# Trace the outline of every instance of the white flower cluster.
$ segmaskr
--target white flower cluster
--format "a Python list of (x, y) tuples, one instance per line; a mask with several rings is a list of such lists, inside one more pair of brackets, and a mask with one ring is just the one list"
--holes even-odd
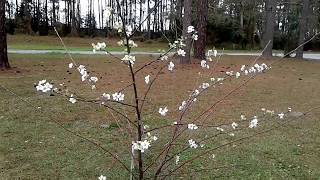
[(217, 50), (213, 49), (209, 50), (208, 50), (206, 54), (206, 59), (209, 61), (213, 61), (211, 57), (214, 56), (212, 57), (216, 57), (218, 53)]
[(75, 95), (71, 94), (69, 99), (69, 103), (70, 101), (73, 105), (74, 104), (78, 101), (74, 98), (74, 96)]
[(188, 124), (188, 129), (193, 130), (197, 130), (198, 128), (198, 126), (194, 124)]
[(120, 22), (116, 22), (114, 23), (114, 27), (118, 32), (119, 33), (123, 32), (123, 27), (122, 22), (118, 21)]
[(126, 54), (124, 58), (122, 58), (122, 61), (127, 64), (129, 64), (129, 61), (131, 65), (134, 65), (136, 59), (135, 56), (127, 55)]
[(258, 124), (258, 120), (257, 116), (254, 116), (254, 117), (249, 124), (249, 128), (256, 128)]
[(158, 111), (161, 116), (166, 116), (167, 112), (168, 112), (168, 108), (166, 107), (162, 108), (159, 108), (159, 111)]
[(200, 85), (199, 88), (206, 89), (210, 87), (210, 84), (208, 83), (202, 83), (201, 87)]
[(147, 140), (142, 140), (144, 141), (140, 141), (132, 142), (132, 147), (134, 150), (138, 150), (142, 152), (142, 153), (146, 151), (151, 145), (149, 141)]
[(117, 92), (113, 94), (112, 95), (113, 100), (118, 102), (123, 101), (124, 101), (124, 99), (125, 95), (120, 92), (118, 94)]
[(179, 56), (183, 56), (183, 58), (186, 54), (186, 52), (182, 49), (178, 49), (177, 53)]
[(81, 80), (83, 81), (87, 80), (87, 79), (89, 76), (85, 66), (83, 65), (79, 65), (79, 67), (77, 68), (81, 76)]
[(200, 64), (202, 68), (206, 68), (209, 69), (210, 68), (209, 65), (208, 65), (206, 60), (202, 60), (200, 63)]
[(148, 76), (145, 76), (145, 83), (148, 84), (149, 84), (150, 80), (150, 75), (146, 75)]
[(237, 123), (233, 122), (231, 125), (233, 129), (236, 129), (239, 125)]
[(92, 43), (93, 51), (95, 53), (97, 51), (105, 50), (106, 48), (106, 43), (104, 42), (100, 43), (99, 41), (97, 44)]
[(107, 19), (108, 18), (111, 16), (112, 12), (112, 8), (110, 7), (106, 7), (104, 11), (105, 11), (105, 15)]
[(194, 148), (194, 149), (198, 148), (198, 144), (192, 139), (188, 140), (188, 141), (190, 148)]
[(186, 101), (183, 101), (181, 105), (180, 105), (178, 109), (180, 110), (178, 111), (181, 111), (185, 109), (187, 104)]
[(133, 29), (131, 25), (126, 25), (125, 30), (126, 28), (126, 34), (128, 37), (132, 35), (133, 31)]
[[(158, 137), (156, 136), (151, 135), (151, 134), (152, 133), (148, 132), (143, 140), (141, 141), (132, 142), (132, 149), (141, 151), (142, 153), (144, 152), (151, 147), (151, 143), (158, 140)], [(144, 129), (147, 129), (148, 127), (149, 126), (144, 126)]]
[[(128, 43), (131, 48), (135, 48), (139, 46), (132, 40), (129, 40)], [(126, 45), (126, 41), (122, 40), (121, 40), (116, 43), (120, 46), (122, 46)]]
[(187, 30), (187, 33), (190, 33), (188, 34), (192, 33), (191, 37), (192, 37), (193, 40), (197, 41), (198, 39), (198, 35), (196, 31), (195, 30), (194, 26), (189, 26)]
[(173, 71), (173, 70), (175, 66), (175, 64), (171, 61), (168, 65), (168, 69), (169, 71)]
[(161, 61), (165, 61), (168, 60), (168, 56), (165, 55), (160, 58)]
[(106, 180), (106, 176), (101, 175), (101, 176), (98, 177), (98, 180)]
[(45, 93), (46, 93), (52, 90), (53, 87), (54, 86), (45, 80), (40, 80), (42, 81), (39, 81), (36, 87), (37, 92), (38, 91), (41, 91)]
[(255, 65), (251, 67), (246, 69), (245, 65), (242, 65), (241, 70), (246, 75), (258, 73), (261, 73), (265, 71), (266, 70), (270, 69), (270, 67), (269, 67), (264, 63), (260, 64), (262, 65), (256, 64)]

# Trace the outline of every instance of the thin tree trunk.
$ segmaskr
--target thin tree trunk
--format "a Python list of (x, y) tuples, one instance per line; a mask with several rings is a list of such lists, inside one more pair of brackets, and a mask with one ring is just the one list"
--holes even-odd
[(266, 0), (265, 9), (266, 7), (266, 22), (264, 35), (263, 39), (263, 46), (266, 47), (265, 51), (263, 52), (263, 56), (266, 57), (272, 57), (273, 41), (274, 33), (275, 19), (276, 5), (276, 1), (274, 0)]
[(7, 41), (5, 29), (5, 5), (6, 1), (2, 0), (0, 2), (0, 68), (3, 69), (9, 69), (10, 67), (8, 60), (7, 51)]
[[(308, 0), (303, 0), (303, 7), (300, 20), (299, 27), (299, 45), (304, 43), (305, 39), (305, 37), (307, 29), (307, 23), (309, 7), (310, 1)], [(303, 58), (303, 52), (304, 46), (301, 46), (301, 47), (297, 49), (297, 53), (296, 58)]]
[(185, 56), (181, 58), (180, 63), (183, 64), (190, 64), (191, 62), (190, 56), (191, 52), (191, 34), (186, 31), (188, 31), (188, 27), (191, 26), (192, 14), (192, 0), (184, 0), (184, 9), (183, 26), (183, 37), (186, 38), (185, 41), (186, 46), (184, 48), (185, 53), (186, 51), (186, 55)]
[(207, 25), (208, 7), (208, 0), (198, 0), (197, 3), (197, 24), (196, 28), (198, 32), (198, 39), (199, 40), (195, 41), (194, 52), (194, 57), (198, 59), (205, 59), (205, 52), (207, 36)]

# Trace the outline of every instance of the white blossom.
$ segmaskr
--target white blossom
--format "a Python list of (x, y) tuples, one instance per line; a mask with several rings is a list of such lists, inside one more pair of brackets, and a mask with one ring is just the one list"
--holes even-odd
[(112, 93), (112, 97), (114, 101), (121, 102), (119, 101), (124, 101), (124, 97), (125, 95), (120, 92), (118, 94), (117, 92), (113, 94)]
[(132, 142), (132, 147), (134, 150), (138, 150), (142, 152), (142, 153), (146, 151), (151, 145), (149, 141), (146, 140), (142, 141)]
[(285, 114), (284, 113), (280, 113), (279, 115), (278, 113), (278, 117), (281, 119), (284, 119)]
[(175, 66), (173, 62), (171, 61), (168, 65), (168, 69), (169, 71), (173, 71), (173, 70)]
[(136, 59), (135, 56), (127, 55), (126, 54), (124, 58), (122, 58), (122, 61), (129, 64), (129, 62), (130, 62), (132, 66), (134, 64)]
[(192, 139), (188, 140), (188, 141), (190, 148), (194, 148), (194, 149), (198, 148), (198, 146), (194, 140)]
[(215, 80), (215, 78), (213, 77), (209, 79), (212, 81), (210, 82), (214, 82)]
[(99, 80), (98, 79), (97, 77), (90, 77), (90, 81), (91, 81), (95, 83)]
[(73, 63), (71, 63), (68, 65), (69, 69), (70, 69), (74, 67)]
[(242, 73), (245, 69), (246, 67), (246, 65), (242, 65), (240, 70), (241, 70)]
[(106, 176), (100, 175), (102, 176), (98, 177), (98, 180), (106, 180)]
[(241, 74), (238, 72), (236, 72), (236, 78), (239, 78)]
[(99, 41), (97, 44), (92, 43), (93, 50), (94, 54), (96, 51), (104, 50), (106, 47), (106, 43), (104, 42), (100, 43)]
[(292, 112), (292, 108), (290, 107), (288, 107), (288, 112)]
[(121, 33), (123, 31), (122, 27), (122, 23), (120, 20), (119, 22), (115, 22), (114, 24), (114, 28), (119, 32), (117, 33)]
[(105, 14), (106, 18), (109, 18), (111, 16), (112, 12), (112, 8), (110, 7), (106, 7), (105, 10)]
[(150, 75), (146, 75), (148, 76), (145, 76), (145, 83), (148, 84), (149, 84), (150, 80)]
[(168, 56), (165, 55), (160, 58), (161, 61), (165, 61), (168, 60)]
[(102, 96), (108, 100), (112, 99), (111, 98), (110, 94), (105, 93), (104, 92)]
[(132, 40), (129, 40), (129, 46), (135, 48), (139, 46)]
[(178, 49), (177, 53), (179, 56), (183, 56), (183, 58), (186, 54), (186, 52), (182, 49)]
[(133, 29), (131, 25), (127, 25), (125, 29), (126, 29), (126, 34), (128, 37), (132, 35), (133, 31)]
[(253, 128), (257, 127), (258, 124), (258, 120), (256, 116), (253, 118), (253, 121), (252, 119), (249, 125), (249, 128)]
[(207, 61), (206, 60), (202, 60), (200, 63), (202, 68), (206, 68), (209, 69), (209, 65), (207, 65)]
[(219, 127), (215, 128), (219, 131), (223, 132), (225, 130), (223, 128)]
[(233, 129), (236, 129), (238, 126), (238, 124), (234, 122), (231, 124), (231, 125)]
[(165, 108), (159, 108), (159, 114), (162, 116), (166, 116), (166, 115), (168, 111), (167, 107), (163, 107)]
[(54, 86), (45, 80), (41, 80), (40, 82), (39, 80), (37, 87), (36, 85), (36, 90), (39, 91), (41, 91), (45, 93), (51, 91), (53, 87)]
[(188, 26), (187, 31), (187, 33), (191, 33), (195, 31), (195, 30), (194, 26)]
[(175, 162), (176, 166), (178, 164), (180, 160), (180, 156), (178, 155), (176, 155)]
[(198, 39), (198, 35), (197, 34), (193, 34), (192, 37), (193, 40), (197, 41)]
[(241, 115), (240, 118), (242, 120), (246, 120), (246, 119), (245, 115)]
[(84, 81), (89, 77), (89, 76), (86, 69), (84, 65), (79, 65), (78, 70), (81, 75), (81, 80)]
[(199, 129), (198, 128), (198, 126), (194, 124), (188, 124), (188, 129), (193, 130)]
[(210, 84), (208, 83), (203, 83), (200, 88), (205, 89), (209, 88), (210, 86)]
[(185, 102), (187, 101), (183, 101), (181, 105), (180, 107), (179, 105), (179, 109), (178, 107), (179, 111), (183, 111), (181, 110), (185, 109), (187, 103)]
[(76, 103), (78, 101), (75, 99), (73, 94), (71, 94), (69, 100), (72, 104)]

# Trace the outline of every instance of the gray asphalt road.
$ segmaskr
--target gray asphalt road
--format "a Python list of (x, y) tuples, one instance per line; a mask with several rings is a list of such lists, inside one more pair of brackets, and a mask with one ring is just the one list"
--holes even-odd
[[(10, 49), (9, 48), (8, 53), (19, 54), (40, 54), (59, 53), (63, 54), (67, 52), (64, 50), (16, 50)], [(305, 59), (316, 60), (320, 61), (320, 53), (313, 53), (307, 52), (309, 53), (305, 53), (304, 56)], [(225, 55), (244, 56), (258, 56), (261, 54), (257, 53), (250, 53), (228, 52), (229, 53), (224, 53)], [(90, 55), (94, 54), (92, 51), (71, 51), (68, 53), (72, 54), (89, 55)], [(131, 54), (138, 55), (160, 55), (160, 53), (150, 52), (134, 52)], [(122, 55), (125, 53), (123, 52), (112, 52), (113, 55)], [(274, 56), (278, 56), (280, 57), (284, 55), (280, 53), (279, 53), (275, 53)], [(107, 54), (104, 52), (97, 52), (96, 54), (102, 55)]]

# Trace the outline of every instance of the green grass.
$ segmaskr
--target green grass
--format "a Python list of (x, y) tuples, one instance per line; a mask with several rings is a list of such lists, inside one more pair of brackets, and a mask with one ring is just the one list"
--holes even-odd
[[(113, 59), (100, 56), (74, 56), (75, 60), (81, 64), (85, 64), (92, 73), (104, 77), (99, 80), (96, 92), (91, 92), (90, 88), (80, 82), (77, 73), (69, 74), (67, 66), (69, 62), (64, 55), (55, 54), (45, 55), (10, 55), (10, 61), (14, 69), (8, 72), (0, 71), (0, 84), (13, 91), (15, 96), (0, 87), (0, 179), (96, 179), (99, 175), (104, 174), (110, 179), (128, 179), (128, 174), (109, 156), (89, 143), (61, 129), (54, 121), (58, 121), (65, 127), (75, 132), (100, 142), (102, 146), (118, 153), (120, 158), (129, 166), (128, 153), (129, 148), (122, 143), (124, 137), (122, 132), (113, 120), (111, 114), (100, 107), (84, 103), (71, 104), (65, 99), (59, 96), (52, 96), (35, 92), (33, 84), (40, 80), (45, 79), (49, 80), (57, 85), (63, 82), (73, 90), (83, 95), (87, 95), (93, 98), (100, 96), (104, 92), (113, 92), (126, 84), (128, 80), (127, 66), (119, 63)], [(175, 176), (171, 179), (211, 179), (215, 178), (220, 179), (319, 179), (320, 175), (320, 111), (316, 110), (304, 118), (289, 121), (287, 125), (263, 135), (214, 151), (216, 158), (212, 159), (210, 154), (192, 162), (187, 168), (182, 169), (179, 173), (189, 173)], [(219, 105), (214, 116), (207, 119), (207, 123), (218, 124), (238, 119), (240, 114), (244, 113), (248, 115), (255, 114), (263, 107), (281, 112), (290, 106), (296, 111), (303, 112), (320, 105), (319, 95), (320, 91), (319, 73), (320, 63), (300, 60), (283, 60), (277, 64), (266, 74), (260, 75), (251, 81), (246, 88), (242, 89)], [(187, 97), (190, 89), (207, 78), (207, 74), (203, 73), (202, 77), (194, 76), (201, 70), (197, 64), (184, 67), (177, 65), (175, 73), (164, 73), (160, 76), (165, 80), (159, 82), (152, 91), (154, 104), (146, 107), (147, 112), (152, 112), (153, 108), (166, 105), (172, 110), (182, 101), (183, 97)], [(245, 80), (241, 79), (237, 81), (225, 82), (222, 86), (209, 91), (207, 95), (199, 99), (189, 118), (196, 116), (202, 110)], [(225, 56), (217, 66), (218, 72), (213, 75), (217, 77), (227, 69), (237, 70), (241, 64), (249, 64), (249, 57), (231, 57)], [(173, 122), (176, 114), (170, 112), (167, 118), (157, 116), (145, 115), (144, 119), (152, 127)], [(157, 132), (160, 141), (152, 146), (152, 152), (164, 146), (166, 134), (172, 131)], [(205, 146), (205, 150), (233, 139), (222, 135), (217, 141), (209, 141)], [(143, 78), (147, 73), (153, 75), (155, 66), (143, 72), (138, 78), (139, 84), (143, 86), (139, 91), (144, 91)], [(275, 123), (271, 120), (260, 124), (259, 128), (253, 131), (265, 130)], [(193, 156), (196, 151), (188, 151), (181, 155), (181, 162)], [(136, 67), (147, 61), (147, 57), (137, 57)], [(244, 131), (235, 136), (239, 137), (252, 134), (252, 131)], [(207, 171), (193, 172), (198, 168), (212, 169)], [(130, 102), (132, 97), (127, 92), (126, 99)], [(205, 132), (209, 134), (216, 133), (213, 129)], [(231, 167), (212, 170), (221, 166), (231, 166)], [(20, 97), (28, 101), (31, 105), (21, 101)], [(194, 137), (200, 137), (204, 133), (196, 133)], [(155, 155), (147, 152), (146, 157)], [(107, 124), (107, 128), (100, 126)], [(182, 137), (182, 144), (186, 137)]]
[[(53, 36), (39, 36), (17, 35), (8, 35), (8, 49), (23, 50), (64, 50), (63, 46), (62, 46), (60, 41), (57, 37)], [(119, 39), (113, 38), (114, 39), (97, 37), (98, 38), (91, 38), (69, 37), (62, 37), (63, 40), (67, 46), (69, 50), (76, 51), (92, 51), (92, 43), (102, 42), (106, 42), (109, 51), (123, 51), (123, 47), (120, 47), (116, 44)], [(155, 41), (149, 41), (139, 42), (140, 41), (136, 42), (140, 48), (136, 48), (137, 52), (138, 51), (158, 52), (159, 49), (166, 49), (169, 44), (161, 42)]]

